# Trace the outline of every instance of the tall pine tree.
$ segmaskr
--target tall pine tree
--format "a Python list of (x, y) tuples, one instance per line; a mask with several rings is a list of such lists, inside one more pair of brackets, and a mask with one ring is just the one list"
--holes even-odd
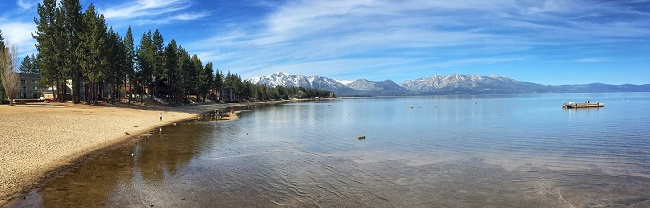
[(87, 93), (86, 100), (88, 104), (93, 104), (97, 102), (99, 90), (99, 82), (105, 79), (105, 69), (107, 65), (106, 44), (106, 25), (103, 15), (96, 14), (94, 5), (90, 4), (83, 16), (83, 25), (85, 29), (80, 35), (80, 43), (77, 51), (76, 51), (82, 71), (86, 80), (86, 86)]
[(150, 29), (147, 33), (143, 33), (140, 42), (139, 47), (136, 52), (136, 69), (137, 85), (138, 85), (137, 89), (140, 96), (141, 102), (143, 102), (145, 90), (146, 87), (152, 88), (151, 77), (153, 76), (155, 57), (155, 50), (153, 46), (152, 35)]
[(127, 88), (133, 89), (133, 82), (136, 80), (135, 75), (135, 62), (136, 56), (134, 46), (134, 41), (132, 31), (130, 25), (123, 40), (125, 60), (125, 66), (124, 82), (125, 92), (129, 94), (128, 98), (129, 104), (132, 100), (132, 93)]
[(79, 46), (80, 41), (79, 34), (83, 31), (82, 12), (82, 8), (79, 0), (62, 0), (60, 12), (63, 12), (64, 20), (63, 26), (65, 42), (66, 43), (64, 57), (65, 59), (64, 66), (67, 71), (66, 77), (72, 79), (72, 101), (76, 104), (80, 103), (81, 99), (81, 80), (83, 76), (81, 68), (78, 62), (78, 55), (76, 51)]
[(36, 63), (41, 72), (41, 83), (53, 83), (57, 93), (56, 97), (58, 101), (65, 102), (67, 88), (65, 80), (65, 64), (64, 64), (66, 48), (66, 40), (64, 28), (64, 16), (57, 7), (56, 0), (43, 0), (43, 4), (39, 3), (37, 7), (38, 18), (34, 18), (37, 30), (33, 36), (37, 42), (36, 47), (39, 52)]
[(180, 70), (179, 69), (180, 64), (179, 63), (179, 59), (178, 48), (175, 40), (172, 39), (168, 44), (164, 51), (165, 57), (165, 67), (166, 73), (165, 75), (167, 79), (167, 86), (168, 94), (173, 102), (177, 103), (180, 98), (184, 83), (181, 82), (179, 75)]

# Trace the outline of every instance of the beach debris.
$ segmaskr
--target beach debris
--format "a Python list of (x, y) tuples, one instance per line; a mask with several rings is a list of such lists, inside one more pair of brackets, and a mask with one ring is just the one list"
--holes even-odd
[(140, 126), (136, 125), (132, 126), (135, 127), (136, 127), (136, 128)]
[(178, 123), (173, 123), (173, 126), (176, 126), (177, 124)]
[(367, 138), (363, 135), (359, 136), (356, 138), (360, 140)]
[(130, 134), (127, 130), (125, 133), (126, 135), (130, 135)]

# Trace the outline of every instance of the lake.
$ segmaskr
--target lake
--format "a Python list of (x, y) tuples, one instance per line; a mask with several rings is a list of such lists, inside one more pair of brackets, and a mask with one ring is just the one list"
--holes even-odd
[[(329, 101), (289, 103), (270, 106), (254, 106), (240, 115), (240, 119), (228, 122), (216, 122), (206, 119), (181, 123), (152, 131), (152, 136), (96, 154), (79, 166), (56, 177), (17, 203), (15, 207), (97, 207), (404, 207), (650, 207), (650, 93), (604, 93), (600, 94), (458, 95), (443, 96), (341, 99)], [(561, 104), (569, 101), (582, 102), (588, 99), (605, 103), (603, 108), (577, 109), (562, 109)]]

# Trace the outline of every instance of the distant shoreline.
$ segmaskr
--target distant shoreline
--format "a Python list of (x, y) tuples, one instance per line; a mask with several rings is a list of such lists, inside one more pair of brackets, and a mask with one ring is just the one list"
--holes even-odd
[[(24, 196), (31, 190), (39, 187), (49, 179), (79, 164), (96, 153), (112, 147), (134, 141), (141, 135), (159, 127), (179, 122), (196, 119), (202, 114), (226, 109), (230, 107), (238, 107), (254, 105), (271, 105), (289, 102), (311, 101), (313, 99), (294, 99), (287, 100), (263, 102), (241, 103), (211, 104), (179, 107), (122, 105), (118, 107), (75, 105), (68, 103), (34, 103), (14, 106), (0, 105), (0, 118), (9, 118), (0, 120), (0, 132), (8, 132), (0, 140), (0, 163), (3, 168), (0, 171), (0, 206), (9, 205), (14, 199)], [(224, 120), (232, 120), (238, 118), (235, 116)]]

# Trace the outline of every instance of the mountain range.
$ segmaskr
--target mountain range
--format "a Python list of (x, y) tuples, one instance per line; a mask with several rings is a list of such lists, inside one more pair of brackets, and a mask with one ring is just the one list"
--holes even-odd
[(326, 77), (316, 76), (290, 75), (286, 73), (279, 72), (277, 73), (260, 77), (256, 77), (246, 80), (254, 84), (262, 84), (273, 87), (276, 86), (290, 86), (321, 89), (335, 92), (339, 96), (394, 96), (417, 95), (450, 94), (502, 94), (525, 93), (571, 93), (594, 92), (650, 92), (650, 84), (640, 85), (633, 85), (629, 84), (621, 85), (611, 85), (599, 83), (576, 85), (561, 85), (557, 86), (547, 85), (518, 81), (505, 76), (491, 75), (487, 76), (470, 74), (470, 75), (457, 74), (445, 75), (439, 75), (411, 80), (407, 80), (402, 83), (398, 84), (391, 80), (379, 81), (371, 81), (364, 79), (360, 79), (353, 81), (340, 81)]

